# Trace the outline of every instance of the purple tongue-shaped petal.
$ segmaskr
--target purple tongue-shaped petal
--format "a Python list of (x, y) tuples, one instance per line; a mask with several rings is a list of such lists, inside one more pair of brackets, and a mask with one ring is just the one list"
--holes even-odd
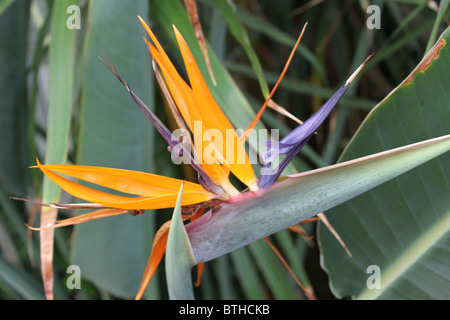
[[(280, 142), (272, 141), (267, 141), (267, 146), (269, 149), (263, 155), (263, 165), (258, 184), (260, 188), (267, 187), (275, 182), (289, 163), (299, 152), (309, 140), (327, 117), (348, 89), (352, 82), (363, 67), (373, 54), (372, 54), (363, 62), (349, 78), (346, 82), (344, 86), (337, 90), (333, 95), (318, 111), (302, 124), (293, 130), (283, 138)], [(274, 168), (272, 167), (272, 163), (278, 156), (286, 153), (286, 156), (279, 165)]]
[[(308, 141), (327, 117), (348, 89), (350, 84), (346, 84), (337, 91), (319, 110), (302, 124), (293, 130), (278, 143), (272, 141), (267, 145), (271, 147), (263, 156), (263, 160), (265, 163), (262, 169), (259, 181), (259, 187), (262, 188), (270, 185), (275, 182), (289, 163), (298, 153)], [(285, 154), (287, 155), (276, 168), (271, 168), (270, 163), (281, 154)]]

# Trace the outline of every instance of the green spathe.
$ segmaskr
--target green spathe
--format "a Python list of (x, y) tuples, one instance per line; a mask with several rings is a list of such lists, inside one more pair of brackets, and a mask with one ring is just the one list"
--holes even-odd
[(450, 150), (450, 135), (432, 139), (353, 160), (335, 165), (291, 176), (283, 181), (268, 188), (256, 192), (245, 194), (223, 205), (207, 219), (207, 217), (195, 221), (186, 226), (196, 263), (206, 262), (307, 219), (348, 200), (385, 182)]

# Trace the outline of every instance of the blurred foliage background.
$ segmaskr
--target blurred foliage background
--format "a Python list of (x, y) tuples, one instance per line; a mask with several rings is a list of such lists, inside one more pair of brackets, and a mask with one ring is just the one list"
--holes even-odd
[[(39, 234), (26, 229), (26, 224), (38, 226), (40, 209), (28, 203), (10, 200), (11, 196), (29, 199), (66, 202), (72, 199), (49, 184), (43, 186), (43, 175), (29, 168), (37, 157), (47, 163), (71, 163), (118, 167), (153, 172), (169, 176), (195, 179), (189, 168), (172, 165), (163, 140), (155, 134), (149, 122), (133, 103), (128, 94), (98, 58), (109, 56), (122, 76), (140, 97), (165, 123), (174, 128), (163, 98), (154, 80), (150, 57), (143, 41), (144, 32), (137, 18), (138, 14), (148, 21), (175, 63), (182, 70), (181, 57), (174, 41), (171, 24), (177, 25), (200, 60), (202, 71), (207, 70), (182, 0), (89, 1), (1, 0), (0, 5), (0, 208), (0, 299), (45, 299), (40, 269)], [(410, 73), (449, 23), (448, 1), (395, 0), (253, 1), (198, 0), (197, 4), (200, 21), (209, 49), (214, 74), (218, 84), (212, 90), (221, 107), (237, 128), (245, 129), (276, 81), (304, 24), (308, 25), (300, 47), (274, 98), (277, 103), (299, 119), (306, 119), (347, 79), (350, 73), (372, 52), (376, 54), (328, 120), (293, 164), (291, 170), (302, 171), (335, 163), (348, 142), (370, 110)], [(149, 255), (153, 237), (158, 227), (170, 217), (171, 211), (159, 210), (138, 218), (122, 216), (55, 231), (54, 251), (55, 299), (131, 299), (136, 292)], [(196, 297), (200, 299), (302, 299), (303, 294), (270, 248), (262, 241), (207, 263)], [(299, 278), (306, 284), (312, 285), (318, 299), (333, 299), (327, 276), (320, 266), (319, 250), (315, 239), (307, 239), (296, 234), (281, 232), (273, 238)], [(269, 108), (263, 116), (263, 123), (270, 128), (279, 128), (282, 135), (296, 126), (295, 121)], [(146, 291), (146, 298), (166, 299), (163, 267)], [(81, 290), (67, 289), (67, 267), (72, 264), (80, 266), (82, 278)], [(369, 29), (365, 23), (370, 15), (366, 10), (369, 5), (377, 5), (381, 10), (379, 29)], [(80, 8), (80, 29), (69, 29), (67, 23), (74, 13), (66, 9), (72, 4)], [(314, 223), (303, 225), (308, 234), (315, 235)], [(60, 216), (69, 216), (72, 212), (60, 212)]]

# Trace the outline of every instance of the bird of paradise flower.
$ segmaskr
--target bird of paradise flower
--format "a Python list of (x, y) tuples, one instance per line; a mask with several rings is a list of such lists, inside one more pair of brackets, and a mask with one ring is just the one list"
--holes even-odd
[[(278, 86), (301, 39), (306, 26), (303, 29), (280, 77), (266, 101), (243, 135), (239, 137), (213, 97), (184, 38), (174, 25), (174, 31), (183, 59), (189, 80), (190, 86), (182, 79), (155, 36), (143, 19), (139, 18), (152, 42), (145, 40), (151, 55), (157, 80), (170, 106), (178, 125), (187, 132), (193, 132), (196, 125), (200, 127), (202, 141), (194, 136), (194, 142), (189, 135), (183, 135), (176, 140), (166, 127), (155, 115), (134, 93), (128, 83), (121, 78), (110, 60), (112, 67), (105, 63), (126, 88), (131, 96), (169, 145), (169, 150), (184, 158), (197, 171), (199, 184), (149, 173), (122, 169), (76, 165), (43, 165), (37, 159), (37, 168), (69, 194), (89, 202), (76, 204), (42, 204), (61, 209), (96, 209), (91, 212), (56, 222), (51, 228), (67, 226), (126, 213), (141, 215), (147, 210), (169, 208), (175, 206), (182, 184), (181, 206), (183, 210), (183, 220), (195, 220), (205, 212), (208, 208), (212, 210), (224, 202), (242, 194), (230, 181), (230, 173), (247, 186), (245, 192), (250, 192), (269, 187), (275, 182), (289, 162), (307, 142), (347, 90), (358, 72), (363, 66), (365, 61), (338, 91), (329, 99), (319, 111), (285, 137), (279, 143), (269, 142), (269, 150), (264, 154), (263, 173), (258, 180), (243, 144), (256, 125)], [(152, 251), (135, 299), (140, 299), (157, 268), (165, 252), (170, 220), (159, 229), (154, 238)], [(113, 194), (98, 190), (61, 176), (64, 175), (118, 191), (132, 196)], [(225, 142), (225, 147), (220, 149), (209, 134), (210, 129), (218, 130), (223, 136), (232, 137)], [(281, 154), (287, 155), (277, 167), (272, 166), (273, 160)], [(224, 154), (222, 149), (230, 151), (233, 155), (231, 159)], [(243, 161), (238, 161), (238, 155), (243, 155)], [(199, 155), (203, 156), (203, 161), (198, 161)], [(199, 268), (200, 275), (203, 264)]]

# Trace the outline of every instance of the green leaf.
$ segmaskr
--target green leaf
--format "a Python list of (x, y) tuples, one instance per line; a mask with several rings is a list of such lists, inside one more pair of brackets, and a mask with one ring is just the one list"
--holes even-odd
[(439, 5), (439, 11), (435, 20), (432, 31), (431, 32), (425, 53), (427, 53), (430, 48), (432, 47), (438, 33), (438, 29), (441, 22), (446, 12), (448, 12), (447, 10), (450, 3), (450, 0), (443, 0)]
[[(319, 229), (323, 266), (329, 274), (332, 289), (338, 297), (353, 297), (363, 299), (448, 299), (450, 295), (450, 275), (448, 264), (450, 257), (449, 237), (450, 233), (450, 155), (446, 154), (369, 192), (327, 212), (328, 219), (347, 245), (352, 254), (350, 259), (322, 224)], [(450, 67), (450, 29), (446, 30), (438, 42), (409, 77), (387, 96), (368, 116), (341, 157), (341, 161), (345, 161), (390, 148), (450, 133), (450, 79), (447, 74)], [(365, 283), (372, 274), (366, 269), (372, 265), (378, 266), (381, 273), (379, 289), (369, 289)]]
[(31, 275), (27, 273), (19, 267), (8, 263), (0, 254), (0, 280), (12, 288), (24, 298), (32, 300), (43, 300), (45, 297), (40, 285)]
[(250, 257), (249, 253), (247, 252), (248, 248), (239, 248), (239, 249), (232, 251), (230, 255), (235, 270), (240, 283), (245, 293), (247, 298), (251, 300), (260, 300), (264, 299), (264, 290), (262, 282), (259, 278), (257, 269), (254, 262)]
[[(332, 88), (321, 87), (314, 85), (307, 81), (292, 79), (286, 76), (280, 84), (280, 88), (286, 89), (294, 94), (307, 94), (327, 99), (335, 93), (336, 89)], [(347, 96), (345, 96), (340, 100), (339, 104), (343, 106), (365, 109), (371, 109), (376, 103), (375, 101), (371, 101), (363, 98)], [(235, 73), (244, 75), (250, 78), (254, 78), (256, 77), (251, 69), (247, 66), (237, 63), (227, 63), (226, 65), (229, 70)], [(264, 74), (269, 84), (275, 84), (279, 76), (276, 72), (265, 72)]]
[[(243, 10), (238, 8), (237, 11), (237, 15), (243, 24), (247, 25), (249, 28), (262, 33), (266, 35), (275, 41), (288, 46), (292, 48), (295, 44), (296, 38), (284, 32), (275, 26)], [(300, 43), (297, 49), (301, 56), (313, 66), (319, 75), (322, 80), (326, 79), (326, 74), (324, 69), (321, 63), (309, 49)], [(297, 31), (300, 32), (301, 28)]]
[(230, 31), (236, 39), (239, 42), (246, 53), (251, 63), (254, 72), (257, 78), (264, 98), (268, 97), (270, 92), (266, 81), (263, 72), (262, 67), (256, 54), (250, 42), (250, 40), (245, 28), (243, 28), (239, 21), (237, 16), (235, 10), (228, 1), (222, 0), (213, 0), (212, 2), (217, 10), (219, 10), (222, 16), (226, 22)]
[[(70, 126), (74, 92), (75, 45), (77, 32), (68, 28), (66, 23), (68, 6), (77, 4), (77, 0), (66, 0), (53, 3), (51, 21), (51, 43), (49, 51), (49, 96), (47, 120), (47, 129), (45, 159), (46, 164), (66, 163), (68, 151)], [(53, 251), (54, 229), (40, 230), (41, 263), (44, 285), (47, 299), (53, 299)], [(61, 189), (52, 181), (48, 177), (44, 177), (42, 199), (43, 203), (58, 203), (61, 195)], [(40, 226), (54, 225), (57, 215), (57, 210), (46, 207), (41, 208)]]
[(383, 152), (335, 165), (291, 176), (280, 182), (257, 192), (243, 194), (230, 203), (222, 205), (210, 218), (206, 216), (196, 220), (186, 226), (197, 263), (208, 261), (222, 255), (300, 222), (344, 202), (450, 150), (450, 135), (437, 138)]
[(170, 299), (175, 300), (193, 300), (194, 298), (191, 274), (191, 269), (195, 264), (191, 247), (189, 241), (181, 216), (181, 206), (180, 204), (183, 186), (182, 184), (172, 218), (167, 241), (165, 264), (168, 289)]
[(15, 0), (3, 0), (0, 4), (0, 15), (4, 13), (8, 8)]
[[(51, 45), (49, 51), (49, 66), (50, 70), (49, 81), (49, 97), (47, 135), (46, 139), (47, 145), (45, 159), (45, 164), (56, 164), (65, 163), (67, 158), (69, 139), (70, 124), (74, 92), (74, 84), (75, 50), (76, 30), (69, 30), (66, 25), (67, 16), (66, 11), (68, 6), (78, 4), (76, 0), (59, 1), (54, 4), (51, 25)], [(44, 178), (43, 197), (43, 203), (58, 202), (61, 194), (61, 189), (48, 178)]]
[(4, 189), (6, 189), (0, 183), (0, 213), (2, 213), (1, 219), (4, 223), (8, 222), (11, 227), (10, 231), (14, 231), (16, 236), (20, 242), (19, 242), (21, 246), (26, 247), (27, 245), (27, 238), (26, 231), (19, 211), (12, 203)]
[[(98, 59), (99, 55), (107, 62), (107, 54), (123, 78), (149, 107), (153, 109), (152, 73), (150, 56), (143, 40), (144, 32), (136, 15), (146, 16), (148, 9), (148, 1), (142, 0), (129, 2), (102, 0), (89, 2), (88, 20), (81, 26), (88, 31), (84, 44), (82, 94), (77, 147), (77, 164), (105, 166), (143, 171), (151, 171), (153, 167), (153, 128), (151, 124), (130, 97), (128, 92), (102, 62)], [(139, 217), (125, 215), (76, 226), (72, 255), (73, 263), (79, 265), (84, 278), (92, 282), (99, 288), (118, 297), (135, 297), (151, 250), (151, 240), (155, 231), (153, 211)], [(150, 286), (150, 294), (158, 296), (158, 286)]]
[[(20, 195), (24, 194), (27, 173), (23, 170), (23, 166), (28, 166), (28, 149), (26, 125), (27, 121), (27, 98), (25, 85), (26, 79), (26, 59), (29, 1), (17, 1), (4, 11), (0, 17), (0, 98), (0, 180), (11, 194)], [(5, 6), (7, 2), (2, 1), (0, 6)]]
[(256, 241), (248, 246), (250, 252), (252, 253), (257, 265), (273, 294), (275, 299), (282, 300), (292, 300), (297, 298), (295, 289), (290, 280), (289, 276), (284, 275), (286, 272), (283, 265), (279, 261), (272, 249), (269, 247), (265, 241)]

